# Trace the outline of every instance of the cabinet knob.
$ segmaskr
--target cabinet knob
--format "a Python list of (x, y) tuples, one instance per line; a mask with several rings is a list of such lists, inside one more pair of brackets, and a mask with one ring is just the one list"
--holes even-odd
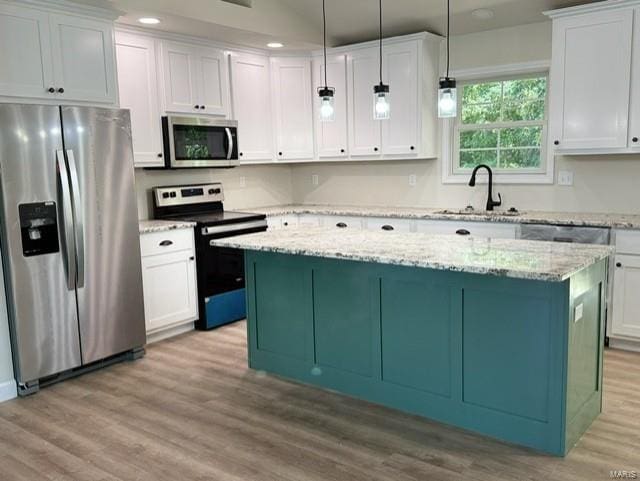
[(639, 140), (639, 138), (637, 137), (633, 137), (632, 140), (632, 142), (637, 143)]
[(199, 105), (195, 105), (194, 107), (195, 109), (199, 109), (201, 107)]
[(62, 88), (58, 88), (58, 93), (64, 93), (65, 89), (64, 91), (64, 88), (60, 87)]
[(243, 152), (240, 152), (239, 155), (241, 158), (243, 156)]
[(163, 156), (163, 154), (162, 153), (158, 153), (157, 156), (158, 158), (162, 158)]
[(345, 149), (340, 149), (340, 151), (341, 153), (345, 153)]
[(278, 155), (281, 156), (284, 154), (282, 152), (278, 152)]
[(195, 260), (195, 257), (194, 256), (190, 256), (189, 259), (191, 261)]
[(201, 105), (200, 108), (201, 109), (203, 110), (207, 107), (205, 105)]
[(51, 93), (55, 93), (55, 89), (54, 87), (50, 87), (49, 89), (48, 87), (48, 92)]
[(415, 146), (410, 146), (410, 150), (415, 150)]
[(554, 146), (555, 144), (556, 146), (560, 144), (560, 141), (559, 140), (555, 140), (554, 142)]
[(617, 262), (616, 265), (616, 267), (620, 268), (621, 266), (622, 268), (622, 264), (621, 262)]
[(465, 235), (470, 235), (470, 231), (466, 229), (460, 229), (456, 230), (456, 232), (457, 235), (462, 235), (467, 236)]
[(378, 147), (374, 147), (374, 151), (377, 152), (379, 150)]

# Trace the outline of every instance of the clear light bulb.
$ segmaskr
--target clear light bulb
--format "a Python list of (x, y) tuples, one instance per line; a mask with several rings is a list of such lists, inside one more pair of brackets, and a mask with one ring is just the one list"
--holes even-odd
[(381, 120), (389, 119), (390, 115), (390, 101), (388, 92), (379, 92), (374, 94), (374, 119)]
[(321, 121), (333, 121), (335, 118), (334, 97), (330, 96), (326, 96), (321, 99), (320, 113), (320, 117)]
[(440, 87), (438, 91), (438, 117), (443, 118), (449, 118), (456, 117), (457, 113), (457, 92), (455, 79), (448, 78), (440, 79)]

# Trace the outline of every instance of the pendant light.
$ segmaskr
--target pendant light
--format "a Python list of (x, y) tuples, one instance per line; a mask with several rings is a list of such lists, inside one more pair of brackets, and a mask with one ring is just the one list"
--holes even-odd
[(443, 118), (449, 118), (456, 117), (457, 113), (457, 95), (456, 82), (455, 78), (449, 77), (450, 55), (450, 0), (447, 0), (447, 26), (446, 49), (446, 76), (439, 79), (438, 102), (438, 117)]
[(373, 103), (373, 111), (374, 119), (379, 120), (385, 120), (390, 118), (390, 101), (389, 86), (384, 84), (382, 80), (382, 64), (383, 60), (382, 47), (382, 0), (379, 0), (379, 59), (380, 83), (374, 86)]
[(323, 45), (324, 67), (324, 86), (318, 88), (318, 94), (321, 100), (319, 111), (320, 116), (320, 120), (324, 122), (329, 121), (334, 121), (335, 117), (334, 98), (335, 89), (332, 87), (328, 87), (327, 82), (327, 69), (326, 24), (325, 0), (322, 1), (323, 25)]

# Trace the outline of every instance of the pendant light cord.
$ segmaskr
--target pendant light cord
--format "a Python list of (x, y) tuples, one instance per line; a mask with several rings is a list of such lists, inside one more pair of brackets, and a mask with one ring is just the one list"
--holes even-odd
[(449, 78), (450, 56), (450, 0), (447, 0), (447, 38), (446, 45), (447, 57), (446, 78)]
[(323, 44), (324, 66), (324, 79), (325, 89), (328, 89), (327, 82), (327, 63), (326, 30), (326, 17), (325, 4), (325, 0), (322, 1), (323, 23)]
[(383, 60), (382, 47), (382, 0), (379, 0), (379, 42), (380, 58), (379, 62), (380, 78), (380, 84), (383, 84), (382, 80), (383, 74), (382, 75), (383, 68), (382, 64)]

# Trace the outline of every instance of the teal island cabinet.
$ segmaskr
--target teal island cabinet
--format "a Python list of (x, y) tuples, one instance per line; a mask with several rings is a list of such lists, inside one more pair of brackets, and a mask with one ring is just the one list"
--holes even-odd
[(266, 232), (211, 241), (216, 245), (245, 249), (249, 367), (361, 398), (559, 456), (565, 455), (600, 413), (602, 404), (602, 363), (607, 263), (613, 249), (603, 246), (390, 232), (338, 231), (312, 228)]

